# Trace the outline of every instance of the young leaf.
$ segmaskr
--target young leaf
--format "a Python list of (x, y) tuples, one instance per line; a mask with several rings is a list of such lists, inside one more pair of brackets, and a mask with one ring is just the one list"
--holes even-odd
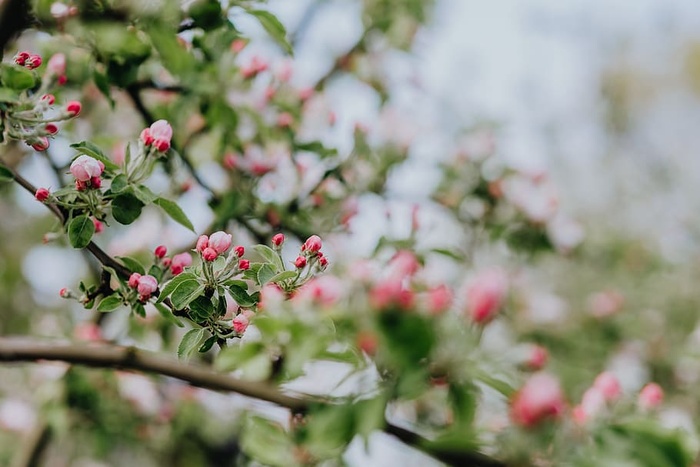
[(287, 54), (292, 55), (293, 51), (291, 46), (286, 37), (286, 30), (284, 26), (274, 15), (267, 11), (259, 10), (249, 10), (249, 13), (256, 17), (266, 31), (282, 48)]
[(227, 288), (231, 296), (236, 302), (240, 306), (246, 308), (254, 306), (256, 302), (251, 297), (244, 288), (234, 285)]
[(119, 174), (112, 180), (110, 188), (113, 193), (117, 194), (125, 190), (128, 186), (127, 179), (126, 175), (122, 174)]
[(275, 282), (273, 283), (280, 282), (285, 281), (285, 280), (294, 278), (299, 274), (295, 271), (284, 271), (282, 272), (277, 274), (270, 279), (269, 282)]
[(26, 68), (13, 64), (2, 64), (0, 67), (0, 81), (4, 86), (18, 91), (33, 88), (36, 82), (34, 73)]
[(105, 75), (95, 70), (93, 74), (93, 79), (97, 87), (104, 96), (105, 96), (109, 103), (111, 108), (114, 110), (115, 102), (111, 95), (110, 85), (109, 78)]
[(198, 281), (185, 281), (176, 288), (171, 295), (171, 300), (175, 309), (183, 309), (189, 305), (190, 303), (204, 292), (204, 286), (200, 285)]
[(112, 200), (112, 215), (116, 221), (124, 225), (132, 224), (140, 215), (144, 204), (131, 193), (126, 192), (118, 195)]
[(217, 341), (217, 337), (215, 336), (211, 336), (202, 344), (198, 350), (199, 353), (203, 353), (206, 352), (212, 348), (213, 344)]
[(119, 169), (119, 166), (112, 161), (109, 157), (107, 157), (101, 149), (93, 143), (89, 141), (81, 141), (81, 142), (72, 144), (71, 147), (77, 150), (80, 154), (84, 154), (94, 158), (102, 162), (108, 171), (115, 171)]
[(164, 319), (165, 318), (169, 322), (179, 327), (184, 327), (184, 324), (176, 317), (172, 313), (168, 308), (161, 303), (156, 303), (155, 306), (158, 311)]
[(134, 194), (140, 201), (146, 205), (151, 204), (157, 197), (149, 188), (144, 185), (140, 185), (135, 187), (134, 188)]
[(197, 329), (193, 329), (187, 332), (183, 337), (179, 345), (177, 350), (177, 354), (179, 359), (185, 359), (189, 357), (199, 346), (202, 339), (205, 333), (205, 329), (201, 328)]
[(156, 303), (160, 303), (167, 297), (181, 284), (186, 281), (198, 281), (197, 276), (191, 273), (183, 273), (171, 279), (162, 289), (161, 293)]
[(96, 310), (99, 312), (110, 312), (115, 310), (123, 305), (123, 301), (121, 297), (117, 295), (110, 295), (112, 296), (105, 297), (98, 305)]
[(256, 252), (262, 256), (265, 260), (273, 265), (277, 270), (276, 272), (280, 272), (284, 271), (284, 266), (280, 257), (274, 250), (269, 247), (265, 245), (255, 245), (254, 248)]
[(68, 226), (68, 235), (70, 243), (73, 247), (78, 249), (85, 248), (90, 243), (91, 239), (95, 232), (95, 226), (91, 219), (87, 215), (82, 215), (72, 219)]
[(159, 198), (154, 199), (154, 204), (155, 204), (162, 208), (165, 213), (171, 218), (191, 231), (195, 232), (193, 225), (184, 212), (176, 203), (170, 200), (163, 198)]
[(7, 103), (17, 103), (19, 99), (19, 94), (12, 89), (6, 88), (0, 88), (0, 102)]
[(118, 259), (132, 272), (135, 272), (144, 275), (145, 273), (145, 269), (141, 263), (137, 260), (133, 258), (129, 257), (115, 257)]
[(259, 270), (257, 275), (257, 279), (258, 283), (262, 286), (269, 282), (277, 273), (272, 265), (268, 264), (264, 264)]

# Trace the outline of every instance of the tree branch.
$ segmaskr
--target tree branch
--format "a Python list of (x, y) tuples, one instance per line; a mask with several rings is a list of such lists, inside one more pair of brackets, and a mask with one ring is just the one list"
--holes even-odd
[[(82, 345), (39, 343), (20, 338), (2, 337), (0, 341), (0, 362), (60, 361), (100, 368), (116, 368), (147, 372), (176, 378), (198, 387), (221, 391), (233, 392), (246, 396), (270, 402), (289, 409), (300, 414), (309, 408), (310, 401), (284, 394), (274, 387), (266, 383), (243, 381), (225, 374), (217, 373), (206, 367), (190, 364), (186, 364), (135, 348), (110, 345)], [(477, 467), (504, 467), (503, 463), (479, 453), (448, 452), (432, 449), (428, 440), (413, 432), (387, 422), (384, 428), (385, 432), (443, 462), (453, 465), (467, 465)]]
[(4, 49), (15, 36), (25, 29), (30, 26), (31, 22), (30, 7), (28, 0), (0, 0), (0, 59), (2, 58)]
[[(97, 260), (104, 265), (113, 268), (121, 277), (128, 278), (132, 272), (130, 270), (110, 256), (96, 244), (91, 241), (86, 248)], [(11, 172), (16, 183), (32, 195), (35, 195), (37, 189), (34, 185), (24, 178), (15, 170), (0, 160), (0, 164)], [(66, 217), (64, 212), (58, 205), (51, 203), (44, 203), (44, 205), (56, 215), (65, 226), (66, 221)]]

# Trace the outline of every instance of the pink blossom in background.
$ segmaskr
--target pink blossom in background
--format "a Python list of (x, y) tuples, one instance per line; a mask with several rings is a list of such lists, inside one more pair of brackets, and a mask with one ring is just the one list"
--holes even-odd
[(486, 324), (493, 320), (499, 311), (505, 300), (508, 290), (508, 279), (505, 273), (499, 269), (492, 269), (480, 273), (472, 282), (467, 291), (467, 313), (474, 322), (478, 324)]
[(638, 399), (638, 404), (641, 409), (646, 410), (650, 410), (659, 406), (663, 402), (664, 396), (664, 390), (657, 384), (652, 382), (645, 385), (640, 392)]
[(566, 404), (559, 382), (554, 376), (546, 373), (538, 373), (530, 377), (522, 388), (516, 393), (511, 402), (511, 418), (516, 424), (526, 428), (531, 428), (549, 419), (557, 419), (563, 412)]

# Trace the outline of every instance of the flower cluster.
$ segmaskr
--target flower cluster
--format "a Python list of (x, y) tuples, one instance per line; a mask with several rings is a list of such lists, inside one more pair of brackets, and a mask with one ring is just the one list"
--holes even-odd
[[(59, 129), (56, 123), (76, 117), (80, 112), (82, 107), (79, 101), (70, 101), (60, 108), (53, 108), (56, 98), (48, 91), (52, 84), (63, 84), (66, 80), (65, 73), (66, 63), (64, 54), (55, 54), (48, 62), (41, 84), (36, 91), (27, 91), (20, 93), (16, 102), (7, 103), (7, 109), (2, 116), (3, 137), (24, 141), (36, 151), (43, 151), (49, 148), (50, 143), (48, 138), (58, 133)], [(22, 66), (31, 70), (38, 68), (42, 62), (41, 56), (24, 51), (17, 54), (14, 58), (15, 64)]]
[(146, 147), (151, 147), (160, 153), (165, 153), (170, 149), (173, 132), (172, 128), (166, 120), (158, 120), (152, 124), (149, 128), (145, 128), (140, 135), (140, 139)]
[(144, 303), (149, 300), (151, 296), (155, 293), (158, 288), (158, 282), (156, 278), (150, 275), (142, 275), (138, 273), (134, 273), (129, 277), (128, 286), (133, 289), (136, 289), (139, 295), (139, 300)]
[[(302, 269), (308, 265), (311, 268), (315, 263), (320, 271), (327, 269), (328, 261), (327, 259), (321, 250), (322, 246), (322, 239), (317, 235), (312, 235), (301, 245), (301, 253), (294, 262), (295, 267), (298, 269)], [(276, 240), (283, 243), (284, 237), (281, 240)], [(273, 245), (275, 245), (275, 240), (273, 237)]]

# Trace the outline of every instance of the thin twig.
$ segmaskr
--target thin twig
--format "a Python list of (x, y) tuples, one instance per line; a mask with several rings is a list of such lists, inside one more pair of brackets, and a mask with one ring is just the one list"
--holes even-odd
[[(186, 364), (135, 348), (110, 345), (83, 345), (40, 343), (22, 338), (2, 337), (0, 341), (0, 361), (7, 362), (50, 361), (60, 361), (100, 368), (115, 368), (148, 372), (179, 379), (195, 386), (214, 390), (232, 392), (273, 403), (291, 410), (296, 413), (303, 413), (310, 407), (310, 402), (304, 399), (287, 395), (267, 383), (243, 381), (225, 374), (217, 373), (206, 367), (190, 364)], [(479, 467), (504, 467), (503, 463), (479, 453), (451, 451), (441, 451), (431, 448), (428, 440), (409, 430), (386, 422), (384, 429), (385, 432), (449, 465), (461, 465)]]

